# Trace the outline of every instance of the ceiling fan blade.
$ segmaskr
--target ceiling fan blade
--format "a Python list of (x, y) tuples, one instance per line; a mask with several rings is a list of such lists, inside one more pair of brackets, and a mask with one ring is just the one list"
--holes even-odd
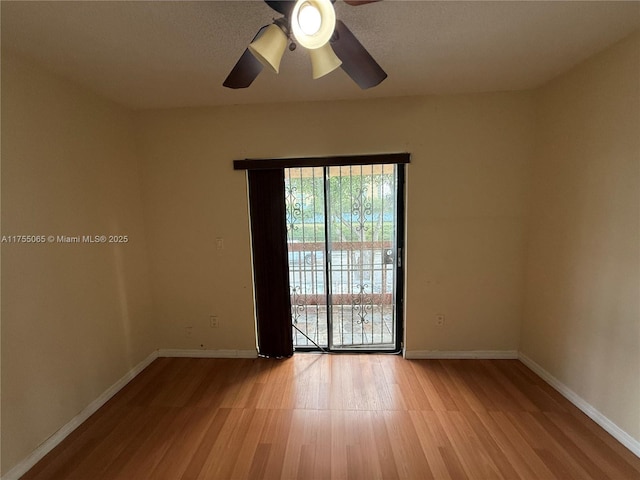
[[(234, 89), (245, 88), (249, 86), (261, 72), (263, 68), (262, 63), (254, 57), (247, 47), (242, 55), (225, 80), (223, 86)], [(267, 26), (263, 26), (257, 33), (252, 41), (256, 39)]]
[(282, 14), (286, 17), (289, 18), (291, 12), (296, 3), (295, 0), (264, 0), (267, 5), (276, 11)]
[(263, 65), (254, 57), (248, 49), (246, 49), (230, 73), (224, 81), (223, 86), (234, 89), (245, 88), (251, 84), (263, 69)]
[(379, 84), (388, 76), (342, 21), (336, 20), (336, 39), (331, 41), (331, 45), (335, 53), (342, 62), (341, 68), (363, 89), (370, 88)]
[(344, 0), (345, 3), (352, 6), (357, 6), (366, 4), (370, 3), (374, 3), (379, 1), (381, 0)]

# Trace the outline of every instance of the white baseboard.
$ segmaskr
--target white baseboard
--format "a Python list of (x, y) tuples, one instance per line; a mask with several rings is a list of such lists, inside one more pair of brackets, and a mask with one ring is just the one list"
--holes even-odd
[(598, 410), (573, 391), (525, 354), (520, 351), (518, 359), (523, 363), (584, 413), (596, 423), (637, 456), (640, 457), (640, 441), (631, 436)]
[(160, 349), (158, 352), (158, 357), (174, 357), (197, 358), (257, 358), (257, 352), (254, 350), (210, 350), (188, 349)]
[(425, 350), (409, 350), (404, 352), (405, 358), (410, 359), (518, 359), (518, 352), (514, 350), (497, 350), (455, 351)]
[(86, 407), (78, 414), (46, 440), (28, 456), (20, 462), (4, 475), (2, 476), (1, 480), (17, 480), (35, 465), (39, 461), (59, 444), (71, 433), (109, 400), (158, 357), (158, 352), (154, 351), (145, 359), (133, 368)]

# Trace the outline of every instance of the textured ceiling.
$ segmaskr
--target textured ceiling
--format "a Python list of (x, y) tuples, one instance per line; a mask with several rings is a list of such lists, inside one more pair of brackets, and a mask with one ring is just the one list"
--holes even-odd
[(1, 3), (2, 49), (13, 50), (74, 81), (124, 105), (135, 108), (153, 108), (380, 97), (414, 95), (516, 90), (538, 86), (602, 49), (640, 28), (640, 2), (485, 1), (386, 1), (351, 8), (340, 0), (335, 3), (337, 17), (344, 21), (389, 75), (381, 85), (362, 92), (341, 69), (314, 82), (307, 53), (302, 48), (285, 54), (278, 76), (265, 69), (249, 89), (231, 90), (221, 87), (224, 79), (258, 29), (279, 15), (261, 1), (158, 1), (6, 2)]

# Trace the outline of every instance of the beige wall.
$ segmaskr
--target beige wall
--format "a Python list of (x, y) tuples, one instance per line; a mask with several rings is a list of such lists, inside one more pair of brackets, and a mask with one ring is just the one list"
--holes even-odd
[(548, 84), (537, 93), (537, 147), (533, 163), (525, 309), (521, 337), (521, 350), (527, 355), (636, 439), (640, 440), (640, 82), (640, 33), (631, 37)]
[[(255, 350), (249, 227), (245, 172), (232, 170), (233, 159), (397, 152), (410, 151), (413, 160), (408, 169), (408, 207), (406, 323), (408, 350), (514, 350), (518, 348), (523, 276), (524, 183), (533, 142), (533, 112), (527, 92), (447, 97), (390, 99), (369, 101), (248, 106), (143, 112), (137, 118), (142, 155), (145, 162), (145, 197), (156, 314), (161, 332), (159, 348), (193, 348)], [(211, 329), (208, 325), (209, 314), (219, 315), (221, 328)], [(434, 315), (444, 312), (447, 325), (436, 328)], [(215, 237), (224, 237), (225, 248), (221, 253), (215, 250)], [(186, 327), (192, 327), (192, 336), (187, 336)]]
[(8, 471), (152, 352), (157, 343), (150, 315), (150, 298), (138, 163), (134, 151), (131, 117), (128, 112), (2, 52), (2, 235), (67, 235), (128, 234), (130, 241), (123, 245), (80, 245), (76, 244), (2, 245), (2, 473)]

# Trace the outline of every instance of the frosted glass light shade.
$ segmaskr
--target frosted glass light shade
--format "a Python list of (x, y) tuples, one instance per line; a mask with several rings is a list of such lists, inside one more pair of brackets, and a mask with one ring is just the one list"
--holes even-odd
[(276, 73), (279, 73), (279, 66), (287, 44), (287, 36), (277, 24), (270, 24), (260, 36), (249, 45), (248, 49), (264, 66), (269, 68)]
[(317, 49), (311, 49), (309, 50), (312, 66), (312, 78), (315, 79), (319, 78), (331, 72), (339, 67), (343, 63), (335, 54), (329, 42)]
[[(308, 49), (316, 49), (326, 44), (332, 36), (335, 29), (335, 24), (336, 20), (334, 8), (330, 0), (298, 0), (293, 9), (291, 15), (291, 29), (296, 40), (300, 45)], [(319, 11), (321, 18), (321, 22), (319, 27), (316, 32), (310, 35), (305, 33), (300, 23), (301, 17), (301, 11), (307, 7), (314, 7)]]

